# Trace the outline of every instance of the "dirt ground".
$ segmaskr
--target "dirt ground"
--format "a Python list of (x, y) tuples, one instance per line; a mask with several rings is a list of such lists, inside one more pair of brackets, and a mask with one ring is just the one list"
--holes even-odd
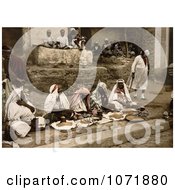
[(151, 136), (147, 142), (141, 145), (135, 145), (128, 142), (129, 143), (125, 143), (116, 147), (121, 148), (169, 148), (173, 147), (173, 129), (170, 129), (161, 133), (161, 139), (159, 144), (156, 144), (155, 139), (155, 135), (151, 135)]
[[(43, 131), (34, 132), (30, 132), (28, 137), (22, 139), (20, 147), (26, 147), (30, 148), (35, 147), (46, 145), (46, 146), (52, 143), (57, 139), (58, 140), (62, 140), (67, 139), (67, 132), (57, 132), (53, 129), (51, 127), (51, 129)], [(136, 148), (149, 147), (173, 147), (173, 121), (171, 116), (168, 120), (171, 128), (164, 131), (161, 134), (160, 144), (156, 144), (155, 139), (155, 135), (152, 135), (146, 143), (141, 145), (135, 145), (128, 142), (125, 143), (117, 146), (113, 146), (111, 147), (122, 148), (127, 148), (125, 147), (131, 148), (138, 147)], [(165, 87), (154, 100), (149, 104), (146, 107), (149, 113), (148, 120), (156, 119), (160, 119), (163, 117), (163, 113), (164, 111), (168, 111), (169, 102), (171, 98), (171, 92), (169, 91), (165, 91)], [(82, 129), (78, 134), (73, 130), (73, 134), (72, 138), (85, 134), (87, 131)], [(96, 131), (96, 126), (92, 126), (92, 132), (95, 133)], [(40, 135), (39, 140), (41, 142), (36, 142), (37, 136), (38, 135)], [(48, 142), (47, 140), (48, 137)]]

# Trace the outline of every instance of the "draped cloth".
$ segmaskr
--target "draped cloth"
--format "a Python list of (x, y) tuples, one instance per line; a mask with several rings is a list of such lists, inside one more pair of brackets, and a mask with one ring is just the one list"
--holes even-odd
[(57, 38), (57, 42), (60, 42), (61, 49), (62, 48), (69, 45), (68, 42), (68, 37), (66, 36), (60, 36)]
[[(132, 102), (132, 100), (130, 96), (129, 92), (125, 83), (124, 80), (120, 79), (119, 79), (114, 86), (109, 97), (109, 103), (114, 104), (116, 110), (120, 111), (121, 110), (125, 108), (125, 107), (129, 107), (133, 105), (136, 105), (136, 103)], [(121, 82), (122, 82), (124, 86), (123, 90), (122, 90), (118, 88), (118, 83)]]
[(68, 100), (66, 96), (63, 92), (58, 93), (58, 86), (55, 84), (51, 86), (49, 91), (50, 93), (47, 97), (44, 104), (44, 109), (47, 113), (51, 113), (52, 111), (56, 111), (68, 109), (70, 108), (70, 105)]
[[(10, 125), (11, 133), (10, 135), (14, 134), (17, 135), (16, 138), (19, 137), (24, 137), (27, 135), (31, 128), (29, 125), (31, 124), (32, 119), (34, 119), (34, 115), (29, 108), (28, 108), (24, 106), (20, 105), (17, 104), (17, 101), (22, 99), (22, 95), (23, 87), (19, 87), (21, 88), (14, 88), (14, 89), (9, 96), (6, 102), (5, 109), (5, 119), (8, 120), (8, 124)], [(14, 141), (13, 137), (12, 138)]]
[(2, 107), (3, 105), (2, 110), (3, 121), (5, 122), (6, 120), (6, 114), (7, 114), (5, 110), (5, 106), (9, 96), (10, 96), (11, 92), (13, 91), (12, 86), (8, 78), (5, 79), (1, 82), (5, 85), (3, 85), (2, 94)]
[(6, 102), (12, 91), (13, 91), (12, 86), (8, 78), (5, 79), (1, 82), (4, 83), (5, 83), (5, 89), (4, 90), (5, 96)]
[(86, 105), (85, 104), (83, 100), (86, 96), (90, 94), (90, 91), (86, 88), (83, 87), (81, 88), (75, 92), (73, 96), (71, 97), (71, 101), (70, 105), (71, 109), (75, 111), (76, 112), (87, 111)]
[[(104, 106), (103, 103), (102, 99), (104, 95), (107, 99), (108, 97), (108, 92), (106, 84), (103, 82), (99, 82), (97, 85), (96, 89), (92, 92), (91, 98), (93, 99), (95, 103), (99, 105), (100, 107), (103, 106)], [(104, 94), (102, 94), (99, 92), (99, 88), (102, 88), (104, 92)]]
[(19, 100), (21, 100), (22, 96), (23, 87), (19, 87), (21, 88), (15, 88), (11, 93), (7, 100), (5, 107), (5, 116), (8, 120), (10, 125), (11, 123), (12, 122), (18, 120), (18, 121), (20, 120), (25, 122), (29, 124), (34, 117), (34, 115), (29, 108), (25, 107), (26, 106), (18, 105), (17, 102)]
[(92, 64), (93, 60), (93, 56), (92, 51), (84, 49), (83, 50), (81, 53), (80, 60), (80, 65), (84, 66)]

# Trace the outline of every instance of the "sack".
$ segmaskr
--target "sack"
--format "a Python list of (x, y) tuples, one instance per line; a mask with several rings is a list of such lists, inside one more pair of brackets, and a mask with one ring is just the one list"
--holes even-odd
[(18, 137), (24, 137), (28, 134), (31, 129), (31, 127), (26, 123), (22, 121), (13, 121), (10, 126), (11, 130), (13, 130)]

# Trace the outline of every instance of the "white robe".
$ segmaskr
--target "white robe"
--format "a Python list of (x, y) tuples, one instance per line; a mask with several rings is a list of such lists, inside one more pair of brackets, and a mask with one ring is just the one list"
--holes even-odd
[(68, 109), (70, 108), (70, 105), (68, 100), (66, 96), (62, 91), (62, 93), (58, 93), (57, 90), (57, 88), (54, 92), (49, 94), (46, 99), (44, 105), (44, 109), (47, 113), (51, 113), (52, 111), (56, 111)]
[(60, 47), (62, 47), (62, 48), (69, 45), (68, 42), (68, 37), (66, 36), (60, 36), (57, 38), (57, 42), (60, 42)]
[(94, 101), (96, 103), (100, 106), (102, 106), (102, 102), (101, 95), (98, 90), (99, 87), (103, 88), (104, 91), (108, 99), (108, 93), (107, 88), (105, 83), (101, 82), (100, 81), (97, 85), (96, 89), (93, 91), (91, 97)]
[(6, 119), (5, 106), (9, 96), (10, 96), (11, 92), (13, 91), (12, 86), (9, 80), (10, 79), (5, 79), (1, 82), (5, 84), (5, 87), (2, 91), (2, 115), (4, 119), (2, 120), (6, 121)]
[(19, 100), (21, 100), (21, 93), (23, 89), (24, 88), (17, 88), (13, 90), (8, 98), (8, 99), (5, 106), (5, 115), (8, 120), (9, 120), (9, 124), (14, 121), (18, 121), (20, 120), (25, 122), (29, 124), (30, 124), (32, 119), (34, 118), (34, 114), (32, 113), (30, 109), (24, 106), (21, 106), (16, 103)]
[[(146, 90), (148, 83), (148, 64), (145, 65), (143, 58), (142, 58), (140, 54), (139, 56), (136, 57), (132, 65), (131, 70), (131, 74), (129, 79), (128, 80), (128, 85), (130, 88), (130, 85), (132, 89), (135, 89)], [(135, 74), (133, 81), (132, 83), (132, 79), (132, 73), (136, 73)], [(131, 86), (131, 82), (132, 84), (132, 86)]]
[(51, 36), (44, 39), (44, 43), (51, 43), (55, 40), (51, 37)]
[(5, 83), (5, 89), (4, 91), (5, 97), (6, 102), (11, 93), (13, 91), (12, 86), (9, 80), (10, 79), (5, 79), (1, 82)]
[(92, 64), (93, 58), (93, 56), (92, 51), (84, 49), (83, 50), (80, 57), (80, 65), (84, 65), (83, 66)]
[(75, 110), (73, 111), (78, 112), (87, 111), (86, 105), (85, 104), (81, 95), (82, 95), (86, 96), (90, 94), (89, 90), (83, 87), (81, 88), (75, 92), (71, 99), (71, 103), (70, 105), (72, 110)]
[(26, 122), (20, 121), (13, 121), (11, 124), (11, 137), (13, 140), (17, 140), (18, 137), (22, 137), (22, 138), (26, 136), (29, 132), (31, 129), (31, 128)]
[(125, 83), (124, 84), (124, 89), (125, 93), (121, 92), (120, 94), (116, 92), (116, 90), (118, 87), (118, 83), (115, 85), (114, 86), (109, 97), (109, 103), (114, 104), (116, 110), (119, 111), (123, 110), (123, 109), (129, 105), (129, 106), (136, 105), (136, 103), (134, 102), (132, 102), (130, 95)]
[(82, 101), (80, 101), (80, 102), (71, 107), (75, 112), (80, 112), (85, 111), (86, 113), (87, 109), (85, 103)]
[(21, 106), (16, 103), (17, 102), (12, 102), (9, 104), (8, 115), (8, 119), (11, 121), (17, 121), (17, 120), (19, 121), (20, 120), (25, 122), (29, 124), (31, 124), (31, 120), (35, 117), (34, 116), (30, 109), (24, 106)]

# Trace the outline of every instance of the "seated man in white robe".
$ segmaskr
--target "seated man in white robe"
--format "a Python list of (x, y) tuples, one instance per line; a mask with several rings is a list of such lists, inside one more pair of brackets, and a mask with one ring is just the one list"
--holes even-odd
[(54, 45), (55, 43), (53, 37), (52, 39), (52, 35), (51, 30), (47, 30), (46, 34), (46, 38), (44, 40), (44, 46), (47, 47), (51, 48), (55, 46)]
[(65, 30), (63, 29), (60, 30), (60, 35), (57, 39), (57, 42), (58, 48), (63, 49), (67, 48), (69, 44), (68, 43), (68, 38), (65, 34)]
[(96, 89), (92, 92), (91, 99), (97, 104), (99, 108), (103, 108), (108, 106), (108, 93), (106, 85), (104, 82), (99, 82), (97, 85)]
[(23, 121), (30, 125), (31, 124), (31, 120), (35, 117), (34, 116), (35, 109), (31, 103), (27, 101), (24, 93), (23, 92), (23, 87), (18, 87), (20, 88), (14, 88), (14, 89), (11, 93), (7, 100), (5, 107), (5, 116), (6, 118), (9, 122), (10, 123), (14, 121), (19, 120)]
[(13, 140), (17, 138), (16, 135), (19, 137), (25, 137), (31, 129), (31, 122), (34, 118), (35, 117), (34, 115), (35, 109), (31, 103), (26, 100), (25, 94), (23, 91), (23, 87), (14, 87), (14, 89), (9, 96), (6, 102), (5, 107), (5, 122), (7, 125), (5, 126), (5, 130), (6, 136), (8, 136)]
[(109, 103), (114, 104), (115, 108), (116, 111), (120, 111), (124, 109), (124, 108), (135, 107), (137, 104), (134, 102), (132, 102), (129, 92), (125, 83), (123, 79), (119, 79), (116, 84), (115, 84), (109, 97)]
[(50, 88), (49, 92), (51, 93), (47, 96), (47, 97), (44, 104), (44, 109), (47, 114), (43, 117), (46, 119), (47, 119), (51, 120), (49, 121), (50, 123), (55, 122), (60, 120), (62, 116), (65, 116), (67, 120), (72, 118), (74, 114), (72, 110), (70, 110), (70, 105), (68, 100), (66, 96), (62, 91), (61, 93), (61, 85), (55, 84), (53, 84)]

